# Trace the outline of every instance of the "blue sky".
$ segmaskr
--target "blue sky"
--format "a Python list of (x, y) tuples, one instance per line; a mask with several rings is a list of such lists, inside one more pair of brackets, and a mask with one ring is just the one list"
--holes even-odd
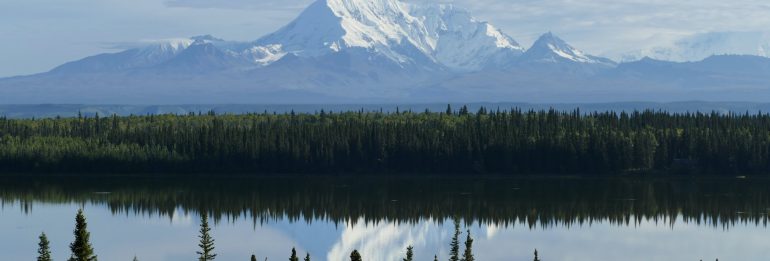
[[(62, 63), (98, 53), (116, 51), (127, 44), (143, 41), (208, 34), (229, 40), (253, 40), (290, 22), (311, 0), (48, 0), (1, 0), (0, 8), (0, 77), (42, 72)], [(576, 46), (591, 53), (613, 57), (623, 53), (647, 47), (665, 44), (695, 33), (745, 31), (767, 31), (770, 26), (770, 1), (762, 0), (590, 0), (459, 0), (450, 2), (471, 10), (478, 19), (490, 21), (526, 47), (541, 33), (552, 31)], [(438, 2), (433, 0), (409, 0), (423, 2)]]

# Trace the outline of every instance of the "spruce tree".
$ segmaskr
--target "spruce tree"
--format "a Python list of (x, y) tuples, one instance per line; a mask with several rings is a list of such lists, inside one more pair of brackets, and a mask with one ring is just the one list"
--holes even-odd
[(361, 256), (357, 250), (353, 250), (350, 256), (351, 260), (352, 261), (362, 261), (362, 257)]
[(460, 228), (460, 224), (458, 219), (454, 219), (454, 224), (455, 228), (454, 235), (450, 244), (450, 261), (459, 261), (459, 242)]
[(535, 249), (534, 256), (534, 257), (533, 261), (541, 261), (539, 258), (537, 249)]
[(217, 254), (213, 253), (214, 248), (214, 240), (210, 234), (211, 229), (209, 226), (207, 213), (203, 212), (201, 218), (200, 233), (199, 237), (200, 241), (198, 246), (202, 249), (196, 252), (199, 256), (198, 261), (209, 261), (214, 260)]
[(96, 261), (98, 257), (94, 254), (94, 250), (90, 242), (90, 234), (87, 229), (87, 222), (82, 209), (79, 209), (76, 218), (76, 227), (73, 233), (75, 235), (75, 239), (70, 245), (70, 247), (72, 254), (69, 261)]
[(50, 244), (45, 233), (41, 233), (39, 237), (38, 250), (38, 256), (37, 260), (40, 261), (51, 261), (52, 259), (49, 244)]
[(310, 261), (311, 260), (310, 255), (311, 254), (307, 253), (305, 259), (304, 257), (304, 261)]
[(411, 245), (407, 247), (406, 258), (403, 259), (403, 261), (413, 261), (413, 248)]
[(465, 251), (462, 260), (465, 261), (474, 261), (474, 257), (472, 253), (472, 248), (473, 240), (471, 236), (470, 230), (467, 231), (467, 236), (465, 244)]
[(251, 259), (249, 260), (253, 261), (257, 261), (257, 260), (256, 256), (252, 254), (251, 257)]
[(292, 253), (289, 259), (289, 261), (299, 261), (299, 259), (296, 253), (296, 252), (295, 248), (292, 248)]
[(137, 257), (138, 256), (134, 256), (133, 261), (139, 261)]
[(438, 259), (437, 255), (434, 255), (434, 261), (438, 261)]

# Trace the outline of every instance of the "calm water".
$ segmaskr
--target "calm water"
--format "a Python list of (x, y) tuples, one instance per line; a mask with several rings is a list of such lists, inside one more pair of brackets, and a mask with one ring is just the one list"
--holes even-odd
[(56, 260), (66, 260), (77, 208), (85, 208), (92, 241), (100, 260), (131, 260), (135, 254), (142, 260), (195, 260), (200, 212), (205, 211), (215, 219), (213, 233), (219, 260), (247, 260), (253, 252), (262, 260), (285, 260), (294, 246), (302, 256), (309, 251), (315, 260), (346, 260), (353, 249), (358, 249), (367, 261), (400, 260), (407, 245), (415, 245), (416, 260), (431, 260), (434, 254), (446, 261), (454, 216), (462, 219), (475, 238), (474, 249), (477, 260), (532, 260), (532, 251), (537, 248), (543, 260), (765, 260), (770, 254), (770, 232), (766, 226), (770, 204), (770, 179), (573, 179), (569, 178), (523, 179), (481, 178), (477, 179), (383, 178), (352, 179), (346, 178), (280, 178), (211, 180), (114, 178), (110, 179), (5, 179), (0, 181), (0, 260), (34, 260), (38, 233), (44, 231), (48, 234)]

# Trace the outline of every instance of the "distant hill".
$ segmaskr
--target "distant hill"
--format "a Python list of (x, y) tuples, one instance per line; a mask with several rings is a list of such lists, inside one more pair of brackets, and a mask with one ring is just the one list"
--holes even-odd
[(70, 104), (18, 105), (0, 105), (0, 117), (19, 118), (35, 118), (74, 117), (80, 114), (87, 116), (93, 116), (98, 114), (102, 116), (117, 115), (121, 116), (156, 114), (174, 114), (205, 113), (212, 111), (218, 114), (228, 113), (233, 114), (256, 113), (288, 113), (292, 111), (299, 113), (314, 113), (323, 110), (327, 112), (356, 111), (377, 111), (390, 112), (411, 110), (417, 112), (428, 110), (436, 112), (445, 111), (448, 105), (455, 109), (466, 106), (472, 111), (477, 111), (481, 106), (491, 110), (500, 109), (520, 108), (524, 110), (547, 110), (552, 108), (557, 110), (568, 111), (579, 109), (585, 113), (597, 111), (601, 112), (608, 111), (660, 110), (677, 113), (692, 112), (746, 113), (755, 114), (761, 112), (770, 112), (770, 103), (726, 102), (702, 102), (692, 101), (688, 102), (656, 103), (650, 102), (591, 103), (536, 104), (532, 103), (456, 103), (450, 104), (442, 103), (420, 104), (278, 104), (260, 105), (256, 104), (188, 105), (80, 105)]

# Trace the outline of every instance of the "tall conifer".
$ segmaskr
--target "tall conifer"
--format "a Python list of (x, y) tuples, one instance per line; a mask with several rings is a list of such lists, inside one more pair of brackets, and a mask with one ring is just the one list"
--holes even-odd
[(465, 243), (465, 251), (463, 256), (462, 261), (474, 261), (474, 257), (472, 252), (472, 248), (473, 240), (471, 236), (470, 230), (468, 230), (467, 233), (467, 237)]
[(201, 216), (200, 234), (199, 237), (200, 241), (199, 242), (200, 251), (196, 252), (199, 256), (198, 261), (209, 261), (214, 260), (217, 254), (213, 253), (214, 249), (214, 240), (210, 234), (211, 229), (209, 226), (207, 213), (203, 212)]
[(52, 259), (50, 249), (49, 242), (45, 233), (41, 233), (39, 237), (38, 250), (38, 256), (37, 261), (51, 261)]
[(70, 245), (70, 249), (72, 253), (69, 261), (96, 261), (98, 257), (94, 254), (94, 250), (90, 242), (90, 234), (87, 229), (87, 222), (82, 209), (79, 209), (76, 218), (76, 227), (73, 232), (75, 239)]
[(454, 219), (454, 225), (455, 227), (454, 234), (450, 243), (450, 261), (458, 261), (460, 260), (459, 255), (459, 242), (460, 228), (460, 224), (458, 219)]

